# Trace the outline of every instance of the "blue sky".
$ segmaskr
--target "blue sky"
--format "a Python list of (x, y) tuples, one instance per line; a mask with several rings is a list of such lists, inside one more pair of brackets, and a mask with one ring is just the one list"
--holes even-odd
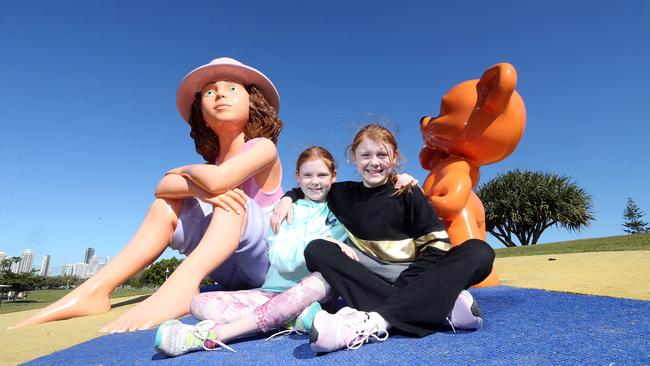
[[(175, 106), (175, 90), (186, 72), (217, 57), (230, 56), (259, 69), (272, 79), (281, 95), (281, 116), (286, 124), (278, 145), (285, 170), (284, 188), (293, 186), (292, 170), (298, 153), (305, 147), (319, 143), (334, 152), (340, 166), (340, 179), (358, 179), (342, 153), (358, 127), (372, 121), (384, 123), (395, 131), (406, 159), (403, 169), (422, 180), (426, 176), (417, 159), (422, 143), (417, 123), (422, 115), (437, 115), (441, 96), (458, 82), (479, 77), (486, 68), (498, 62), (512, 62), (519, 72), (518, 90), (526, 102), (528, 118), (525, 134), (515, 153), (502, 162), (482, 168), (482, 183), (513, 168), (547, 171), (570, 176), (592, 195), (596, 220), (584, 231), (548, 230), (540, 240), (547, 242), (621, 234), (622, 214), (628, 196), (650, 214), (650, 198), (645, 188), (650, 177), (647, 106), (650, 101), (650, 4), (644, 1), (567, 1), (521, 2), (496, 0), (455, 2), (300, 2), (210, 2), (118, 1), (97, 3), (80, 1), (3, 1), (0, 5), (0, 165), (0, 191), (4, 195), (0, 209), (0, 251), (17, 256), (26, 247), (35, 252), (34, 266), (44, 254), (51, 254), (56, 273), (62, 264), (83, 261), (85, 248), (92, 245), (99, 256), (114, 256), (136, 231), (152, 199), (154, 187), (167, 169), (201, 161)], [(494, 247), (502, 247), (496, 239), (489, 238)]]

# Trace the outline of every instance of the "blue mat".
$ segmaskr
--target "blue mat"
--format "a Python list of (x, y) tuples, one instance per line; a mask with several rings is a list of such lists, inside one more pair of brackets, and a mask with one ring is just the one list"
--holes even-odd
[[(27, 365), (131, 365), (151, 364), (164, 366), (193, 364), (248, 365), (392, 365), (541, 365), (650, 365), (650, 302), (571, 294), (500, 286), (472, 291), (482, 308), (486, 321), (484, 327), (477, 332), (441, 332), (419, 339), (392, 335), (386, 342), (368, 344), (355, 351), (341, 351), (317, 356), (308, 347), (308, 337), (295, 335), (268, 342), (259, 337), (230, 342), (237, 354), (226, 351), (198, 352), (170, 359), (158, 355), (153, 348), (155, 330), (104, 336), (31, 361)], [(185, 322), (195, 322), (190, 317)]]

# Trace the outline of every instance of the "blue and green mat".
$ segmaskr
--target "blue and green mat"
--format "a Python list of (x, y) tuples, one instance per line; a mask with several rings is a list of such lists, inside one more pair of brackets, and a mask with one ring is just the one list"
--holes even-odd
[[(499, 286), (497, 287), (471, 290), (480, 305), (486, 320), (483, 328), (474, 332), (439, 332), (423, 338), (412, 338), (396, 335), (381, 343), (370, 343), (354, 351), (340, 351), (318, 356), (309, 349), (308, 336), (291, 335), (277, 340), (265, 341), (263, 336), (229, 342), (237, 354), (224, 350), (197, 352), (175, 358), (166, 358), (157, 354), (153, 348), (155, 330), (103, 336), (31, 361), (25, 365), (177, 365), (197, 364), (242, 365), (330, 365), (334, 366), (351, 365), (570, 365), (650, 365), (650, 301), (632, 300)], [(194, 319), (185, 317), (184, 322), (193, 323)]]

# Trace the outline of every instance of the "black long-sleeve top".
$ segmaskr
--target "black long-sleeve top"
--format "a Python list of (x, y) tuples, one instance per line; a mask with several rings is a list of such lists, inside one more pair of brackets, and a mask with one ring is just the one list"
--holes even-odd
[[(347, 231), (351, 242), (361, 251), (370, 256), (389, 262), (410, 262), (426, 247), (435, 247), (442, 250), (448, 250), (451, 246), (448, 236), (436, 213), (429, 204), (419, 188), (394, 196), (396, 190), (391, 183), (372, 188), (365, 187), (361, 182), (348, 181), (333, 184), (327, 198), (328, 206)], [(305, 196), (299, 188), (288, 191), (285, 195), (294, 201)]]

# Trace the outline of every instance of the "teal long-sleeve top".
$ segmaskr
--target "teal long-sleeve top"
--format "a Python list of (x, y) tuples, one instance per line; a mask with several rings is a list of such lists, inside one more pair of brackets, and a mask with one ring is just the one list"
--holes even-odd
[(343, 226), (330, 210), (326, 202), (315, 202), (305, 199), (299, 199), (293, 203), (293, 219), (291, 225), (284, 221), (278, 233), (273, 235), (269, 239), (269, 253), (270, 265), (265, 282), (262, 286), (262, 290), (273, 292), (281, 292), (294, 286), (304, 277), (310, 273), (306, 267), (304, 256), (304, 249), (309, 242), (315, 239), (323, 239), (329, 237), (342, 241), (346, 241), (347, 235)]

